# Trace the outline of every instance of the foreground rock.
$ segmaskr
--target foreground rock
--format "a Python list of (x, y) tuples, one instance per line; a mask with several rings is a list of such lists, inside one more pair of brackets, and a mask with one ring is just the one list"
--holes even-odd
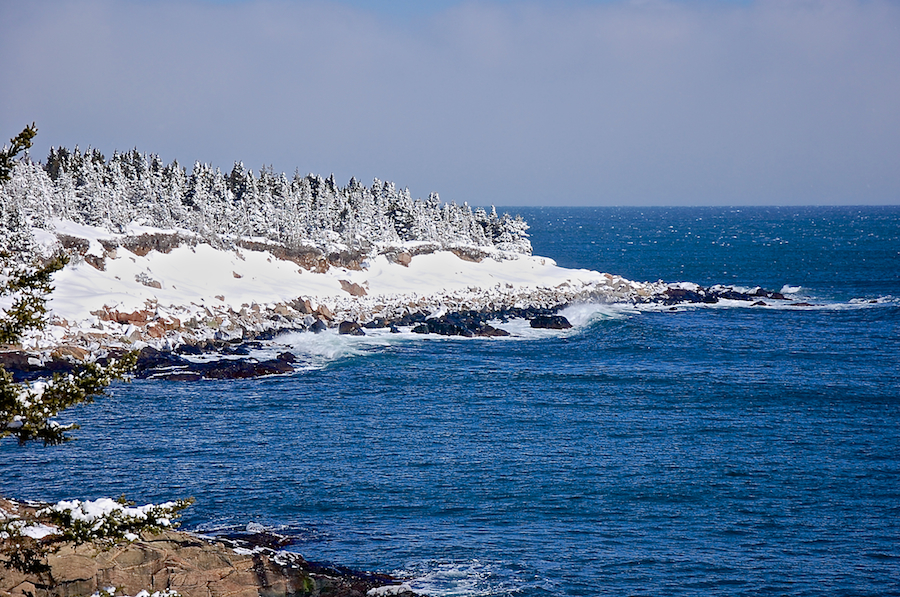
[[(339, 567), (309, 563), (298, 554), (276, 550), (265, 545), (278, 546), (280, 542), (263, 533), (245, 539), (213, 539), (175, 531), (152, 536), (142, 536), (139, 540), (106, 549), (98, 545), (65, 543), (57, 553), (48, 556), (49, 574), (24, 574), (0, 565), (0, 597), (66, 597), (89, 596), (114, 586), (118, 595), (135, 595), (139, 592), (174, 591), (184, 597), (275, 597), (301, 596), (360, 597), (368, 594), (412, 596), (408, 586), (387, 575), (363, 573)], [(19, 510), (14, 503), (0, 499), (0, 507), (6, 511)]]

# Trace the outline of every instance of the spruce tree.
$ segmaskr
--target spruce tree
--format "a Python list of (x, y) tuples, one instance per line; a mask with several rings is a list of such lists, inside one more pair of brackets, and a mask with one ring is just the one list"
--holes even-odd
[[(54, 375), (52, 379), (28, 384), (15, 382), (12, 375), (0, 365), (0, 437), (15, 436), (21, 444), (33, 440), (43, 441), (45, 445), (59, 444), (70, 439), (65, 433), (75, 425), (61, 426), (52, 420), (59, 412), (77, 404), (90, 401), (115, 379), (121, 378), (134, 366), (136, 355), (130, 354), (106, 366), (88, 362), (78, 371), (70, 375)], [(23, 264), (22, 256), (6, 251), (0, 254), (0, 296), (12, 297), (12, 305), (0, 315), (0, 344), (18, 344), (26, 332), (43, 328), (47, 323), (47, 295), (52, 292), (51, 275), (66, 266), (67, 258), (62, 252), (44, 262)], [(11, 146), (0, 149), (0, 186), (10, 181), (14, 157), (30, 148), (37, 129), (33, 123), (12, 140)]]

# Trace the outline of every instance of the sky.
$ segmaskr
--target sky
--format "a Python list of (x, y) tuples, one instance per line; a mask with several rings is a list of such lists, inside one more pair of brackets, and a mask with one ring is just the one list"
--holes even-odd
[(104, 153), (135, 148), (190, 167), (197, 160), (229, 171), (236, 160), (255, 170), (269, 164), (278, 171), (335, 175), (337, 182), (391, 180), (420, 198), (437, 191), (444, 201), (496, 206), (900, 204), (900, 0), (592, 0), (477, 1), (99, 0), (0, 1), (0, 138), (7, 140), (33, 121), (39, 129), (31, 157), (43, 161), (50, 146), (95, 147)]

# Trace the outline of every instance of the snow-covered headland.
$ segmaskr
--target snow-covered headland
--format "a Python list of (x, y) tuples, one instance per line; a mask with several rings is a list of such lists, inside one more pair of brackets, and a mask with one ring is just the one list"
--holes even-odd
[[(715, 291), (694, 285), (633, 282), (611, 274), (558, 267), (552, 259), (532, 255), (524, 220), (465, 205), (441, 203), (436, 194), (423, 201), (380, 181), (367, 188), (354, 179), (343, 189), (330, 178), (277, 175), (264, 169), (257, 175), (237, 163), (229, 175), (197, 163), (190, 173), (176, 163), (163, 165), (156, 156), (131, 152), (106, 159), (94, 151), (52, 150), (45, 165), (24, 161), (17, 163), (12, 179), (0, 189), (0, 215), (4, 231), (1, 249), (26, 261), (64, 251), (70, 263), (55, 275), (49, 326), (26, 337), (22, 348), (44, 355), (81, 360), (111, 349), (200, 347), (272, 336), (279, 332), (339, 328), (342, 333), (364, 334), (363, 326), (464, 335), (506, 335), (503, 329), (486, 324), (492, 318), (548, 316), (564, 305), (582, 302), (627, 303), (716, 300)], [(471, 318), (462, 324), (451, 316), (465, 313)]]
[(279, 247), (249, 249), (237, 243), (232, 247), (214, 247), (185, 230), (164, 230), (132, 225), (123, 234), (55, 219), (48, 228), (32, 231), (43, 255), (64, 248), (70, 255), (70, 264), (54, 276), (55, 289), (48, 303), (52, 313), (49, 327), (28, 337), (27, 346), (38, 349), (69, 345), (90, 349), (151, 345), (159, 349), (215, 341), (248, 339), (273, 331), (334, 327), (345, 321), (365, 323), (381, 320), (386, 326), (417, 313), (427, 317), (464, 311), (497, 312), (512, 309), (551, 310), (575, 301), (623, 302), (648, 299), (665, 291), (666, 285), (631, 282), (614, 275), (558, 267), (552, 259), (471, 247), (482, 254), (475, 257), (413, 241), (395, 244), (365, 256), (358, 263), (309, 268), (279, 253)]

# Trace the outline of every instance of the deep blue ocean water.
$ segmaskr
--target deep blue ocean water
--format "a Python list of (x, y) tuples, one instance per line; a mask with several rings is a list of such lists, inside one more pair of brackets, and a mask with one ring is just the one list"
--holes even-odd
[(516, 339), (352, 338), (329, 335), (286, 338), (294, 350), (308, 355), (308, 369), (292, 376), (245, 381), (189, 383), (138, 381), (113, 387), (110, 396), (66, 414), (83, 425), (75, 441), (53, 449), (0, 442), (0, 495), (45, 500), (123, 495), (143, 503), (193, 495), (198, 501), (185, 515), (185, 528), (213, 532), (259, 523), (297, 537), (295, 549), (311, 559), (413, 577), (413, 586), (434, 595), (900, 595), (900, 208), (554, 208), (517, 210), (529, 220), (535, 253), (552, 257), (561, 265), (614, 272), (631, 279), (734, 284), (786, 291), (816, 307), (703, 307), (639, 311), (625, 307), (585, 306), (567, 313), (578, 325), (573, 331), (532, 333)]

